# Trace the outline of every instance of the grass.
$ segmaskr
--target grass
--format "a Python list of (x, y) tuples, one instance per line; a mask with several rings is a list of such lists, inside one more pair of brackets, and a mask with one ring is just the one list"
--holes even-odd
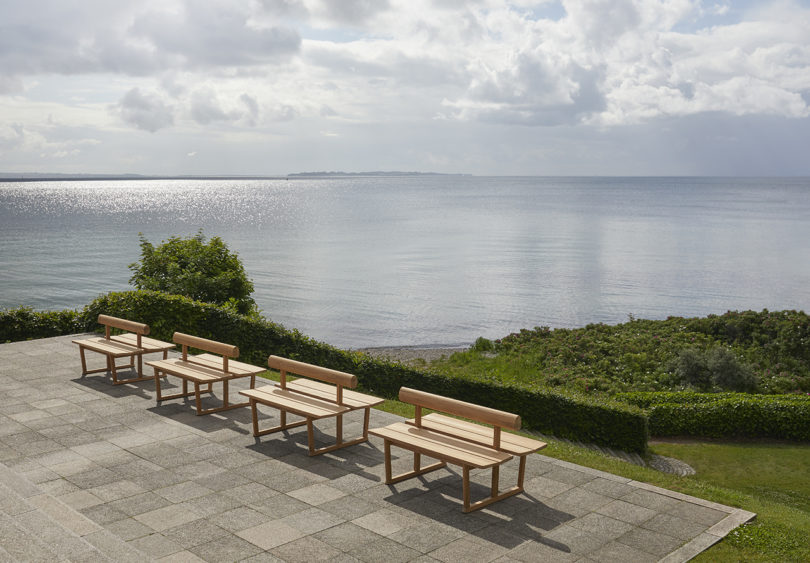
[(653, 448), (657, 453), (680, 459), (699, 469), (701, 479), (740, 491), (758, 498), (780, 503), (810, 513), (810, 446), (784, 443), (705, 443), (656, 443)]
[[(694, 561), (709, 562), (801, 562), (810, 561), (810, 452), (810, 445), (800, 444), (692, 442), (686, 443), (655, 443), (651, 449), (652, 453), (682, 459), (698, 471), (694, 476), (681, 477), (634, 465), (585, 448), (550, 439), (544, 455), (651, 484), (697, 497), (757, 513), (756, 520), (731, 532), (725, 539), (699, 555)], [(413, 406), (387, 399), (379, 409), (408, 418), (413, 416)]]
[(732, 532), (723, 542), (701, 555), (698, 561), (810, 561), (810, 445), (779, 443), (695, 443), (682, 444), (664, 443), (654, 445), (653, 452), (683, 460), (696, 469), (697, 475), (686, 479), (691, 482), (709, 485), (735, 491), (741, 496), (741, 507), (759, 514), (755, 521)]

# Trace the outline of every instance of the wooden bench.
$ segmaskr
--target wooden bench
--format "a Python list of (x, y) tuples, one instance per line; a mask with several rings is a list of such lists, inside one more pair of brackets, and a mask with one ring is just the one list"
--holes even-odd
[[(165, 360), (169, 350), (175, 348), (173, 344), (145, 337), (150, 333), (149, 325), (101, 314), (98, 318), (98, 323), (105, 326), (105, 336), (97, 337), (71, 341), (79, 346), (83, 376), (88, 374), (104, 372), (110, 372), (114, 385), (150, 380), (152, 377), (144, 377), (142, 369), (142, 356), (146, 354), (162, 352)], [(90, 350), (106, 356), (106, 368), (88, 370), (85, 355), (85, 350)], [(136, 368), (136, 356), (137, 358), (137, 377), (118, 379), (118, 369)], [(116, 366), (116, 360), (123, 357), (130, 357), (130, 364)], [(127, 331), (121, 334), (112, 334), (112, 329)]]
[[(416, 405), (415, 418), (405, 422), (397, 422), (382, 428), (370, 429), (370, 434), (383, 438), (385, 451), (385, 484), (393, 484), (443, 467), (448, 463), (461, 466), (463, 473), (463, 512), (468, 512), (480, 509), (494, 502), (522, 492), (525, 473), (526, 456), (545, 447), (544, 442), (513, 434), (502, 432), (502, 428), (518, 430), (522, 424), (518, 415), (404, 387), (399, 392), (400, 401)], [(472, 504), (470, 500), (470, 469), (492, 468), (490, 496)], [(391, 444), (413, 452), (414, 457), (412, 470), (397, 476), (392, 476), (391, 463)], [(516, 486), (504, 491), (499, 490), (499, 470), (501, 465), (516, 456), (520, 459)], [(429, 409), (492, 425), (488, 427), (436, 413), (421, 416), (423, 407)], [(437, 459), (438, 463), (422, 467), (421, 454)]]
[[(253, 435), (257, 437), (303, 425), (307, 425), (309, 456), (317, 455), (359, 443), (367, 441), (370, 412), (371, 407), (381, 403), (382, 399), (346, 389), (356, 388), (357, 380), (355, 375), (276, 356), (271, 356), (267, 359), (269, 367), (280, 371), (280, 381), (278, 385), (273, 384), (254, 389), (240, 391), (240, 394), (247, 396), (251, 405), (253, 420)], [(314, 421), (336, 416), (336, 443), (316, 449), (314, 439)], [(362, 437), (347, 441), (343, 439), (343, 414), (364, 408), (364, 419)], [(272, 407), (280, 411), (280, 425), (259, 431), (257, 404)], [(287, 423), (287, 412), (303, 417), (303, 420)], [(288, 373), (303, 377), (292, 381), (287, 380)]]
[[(203, 415), (230, 409), (248, 406), (248, 402), (233, 404), (229, 403), (229, 381), (237, 378), (250, 377), (250, 387), (254, 389), (256, 375), (265, 371), (263, 368), (236, 361), (228, 361), (239, 356), (238, 347), (215, 341), (175, 332), (172, 340), (182, 346), (182, 357), (146, 363), (153, 367), (157, 402), (173, 399), (194, 396), (196, 401), (196, 415)], [(202, 409), (201, 392), (213, 393), (213, 383), (223, 383), (223, 405), (218, 407)], [(169, 395), (162, 395), (160, 379), (162, 375), (170, 375), (182, 379), (182, 392)], [(189, 347), (209, 352), (197, 355), (188, 355)], [(189, 393), (188, 382), (194, 383), (194, 391)], [(200, 389), (201, 385), (208, 386), (204, 390)]]

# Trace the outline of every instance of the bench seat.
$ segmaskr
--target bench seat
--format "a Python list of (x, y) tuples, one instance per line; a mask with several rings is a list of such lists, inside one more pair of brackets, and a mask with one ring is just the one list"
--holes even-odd
[(169, 372), (173, 375), (186, 378), (191, 381), (196, 381), (203, 384), (224, 380), (255, 375), (264, 371), (262, 368), (231, 360), (228, 366), (228, 372), (224, 373), (221, 368), (222, 364), (222, 358), (209, 354), (201, 354), (199, 355), (191, 356), (192, 360), (186, 362), (180, 358), (171, 358), (166, 360), (147, 362), (150, 366), (158, 368), (162, 372)]
[[(434, 412), (422, 417), (422, 428), (453, 434), (469, 441), (486, 445), (492, 443), (492, 429), (478, 424), (447, 416)], [(546, 443), (530, 438), (505, 432), (500, 435), (500, 450), (516, 456), (520, 456), (535, 452), (544, 447)], [(415, 419), (410, 419), (407, 424), (415, 424)]]
[(466, 440), (425, 428), (419, 428), (407, 423), (397, 422), (382, 428), (370, 430), (370, 433), (407, 449), (431, 456), (437, 455), (439, 459), (459, 465), (477, 468), (489, 468), (512, 459), (512, 455), (482, 445), (472, 444)]
[[(382, 399), (351, 390), (358, 382), (355, 375), (276, 356), (269, 356), (268, 367), (279, 370), (281, 376), (279, 384), (272, 384), (239, 392), (250, 401), (253, 419), (253, 436), (258, 437), (300, 426), (307, 425), (309, 455), (317, 455), (367, 441), (370, 412), (370, 408), (383, 402)], [(316, 449), (314, 439), (314, 421), (333, 417), (336, 419), (336, 443)], [(364, 410), (363, 432), (361, 437), (346, 441), (343, 437), (343, 415), (358, 410)], [(280, 424), (260, 431), (258, 405), (274, 408), (280, 412)], [(287, 413), (305, 418), (299, 421), (287, 422)], [(297, 379), (288, 381), (287, 373), (302, 376)]]
[[(71, 341), (79, 346), (82, 369), (82, 376), (95, 373), (110, 372), (114, 385), (150, 380), (153, 378), (143, 376), (142, 358), (144, 354), (162, 353), (164, 360), (168, 357), (168, 351), (174, 349), (174, 344), (146, 337), (150, 330), (148, 325), (105, 315), (99, 315), (98, 322), (105, 326), (105, 335)], [(86, 349), (104, 355), (106, 359), (106, 367), (89, 370), (87, 366), (85, 354)], [(136, 368), (137, 376), (123, 379), (118, 376), (118, 369)], [(124, 357), (130, 357), (130, 363), (123, 365), (116, 365), (116, 360)], [(111, 334), (111, 328), (132, 331), (119, 334)]]
[(317, 420), (345, 413), (351, 410), (348, 406), (343, 406), (296, 392), (290, 389), (284, 389), (272, 384), (253, 389), (240, 391), (241, 394), (257, 401), (262, 404), (274, 407), (287, 412)]
[[(173, 337), (174, 342), (182, 346), (182, 357), (149, 362), (146, 364), (153, 367), (157, 402), (178, 398), (195, 397), (196, 415), (208, 414), (225, 410), (249, 406), (249, 402), (231, 404), (229, 398), (229, 381), (237, 378), (250, 377), (250, 389), (255, 388), (255, 376), (265, 371), (263, 368), (229, 359), (239, 356), (238, 347), (176, 332)], [(201, 393), (213, 393), (213, 383), (223, 383), (223, 401), (221, 406), (203, 409), (202, 404)], [(182, 392), (169, 395), (163, 395), (160, 378), (169, 375), (180, 378), (182, 382)], [(191, 355), (187, 352), (190, 347), (207, 351), (198, 355)], [(189, 392), (188, 385), (190, 381), (194, 386), (194, 391)], [(203, 390), (200, 386), (206, 386)]]
[[(328, 401), (333, 401), (335, 393), (335, 386), (305, 378), (301, 378), (287, 383), (287, 388), (308, 395)], [(383, 402), (383, 399), (348, 389), (343, 389), (342, 394), (342, 403), (352, 409), (356, 409), (375, 406)]]
[[(415, 415), (413, 419), (369, 430), (369, 434), (382, 438), (384, 442), (385, 468), (385, 484), (393, 484), (444, 467), (448, 463), (461, 466), (463, 474), (462, 481), (462, 500), (464, 513), (485, 507), (492, 503), (522, 492), (526, 465), (526, 456), (543, 448), (547, 444), (534, 439), (503, 432), (503, 428), (515, 430), (520, 429), (520, 417), (514, 414), (404, 387), (399, 392), (400, 401), (415, 405)], [(473, 503), (470, 498), (470, 473), (471, 469), (490, 469), (492, 473), (490, 492), (488, 497)], [(391, 445), (411, 451), (413, 455), (413, 469), (396, 476), (392, 475)], [(519, 458), (517, 485), (502, 492), (499, 486), (499, 466), (515, 457)], [(423, 408), (463, 417), (470, 420), (462, 420), (435, 412), (422, 416)], [(426, 466), (422, 466), (422, 454), (439, 462)], [(478, 422), (490, 425), (484, 426)]]

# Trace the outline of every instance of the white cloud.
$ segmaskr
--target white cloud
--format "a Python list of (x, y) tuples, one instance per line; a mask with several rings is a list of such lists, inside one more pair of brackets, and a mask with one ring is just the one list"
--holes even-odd
[(246, 111), (245, 117), (244, 119), (246, 124), (250, 126), (255, 126), (258, 120), (260, 111), (258, 102), (255, 98), (243, 92), (239, 99), (245, 107)]
[(91, 1), (65, 3), (57, 0), (12, 1), (0, 3), (0, 73), (10, 76), (44, 73), (74, 74), (107, 72), (141, 76), (169, 69), (204, 69), (262, 65), (287, 59), (298, 51), (301, 37), (295, 29), (266, 22), (261, 26), (253, 20), (252, 4), (209, 0), (180, 0), (165, 2), (146, 0), (138, 3)]
[(23, 126), (19, 123), (12, 123), (10, 124), (0, 126), (0, 153), (9, 151), (17, 148), (23, 145), (25, 139)]
[[(210, 144), (204, 154), (231, 153), (231, 146), (283, 142), (306, 149), (325, 132), (341, 134), (340, 152), (332, 142), (317, 158), (369, 159), (368, 168), (381, 168), (373, 159), (384, 154), (411, 160), (395, 167), (419, 170), (421, 162), (432, 162), (457, 170), (482, 163), (495, 129), (504, 128), (500, 139), (512, 149), (491, 163), (497, 167), (511, 158), (517, 168), (548, 154), (543, 140), (567, 130), (588, 144), (609, 129), (642, 127), (651, 136), (658, 122), (717, 114), (733, 120), (746, 116), (805, 121), (810, 115), (810, 8), (793, 1), (738, 2), (722, 0), (385, 0), (253, 0), (235, 3), (224, 0), (142, 0), (138, 2), (14, 0), (0, 4), (0, 96), (13, 103), (0, 111), (0, 145), (15, 145), (14, 151), (34, 150), (33, 133), (46, 134), (40, 118), (45, 109), (60, 123), (98, 134), (124, 157), (130, 128), (153, 132), (165, 148), (177, 144), (172, 154), (185, 155), (188, 139), (204, 136)], [(440, 138), (453, 145), (452, 134), (470, 135), (471, 130), (489, 132), (462, 145), (479, 157), (468, 159), (462, 151), (431, 144)], [(379, 126), (396, 133), (384, 144), (364, 135), (379, 135)], [(43, 152), (67, 156), (76, 146)], [(256, 157), (257, 166), (269, 166), (265, 153)], [(308, 169), (342, 167), (331, 160), (329, 166), (304, 166)], [(13, 124), (21, 125), (25, 142), (20, 141)], [(287, 167), (289, 159), (279, 156), (277, 166)], [(184, 165), (205, 160), (182, 158)]]
[(133, 88), (127, 92), (117, 105), (113, 109), (121, 118), (125, 122), (137, 128), (154, 133), (160, 129), (170, 127), (174, 122), (173, 109), (158, 94), (150, 92), (144, 93), (138, 88)]
[(388, 0), (307, 0), (305, 4), (309, 14), (319, 25), (343, 25), (353, 27), (362, 27), (379, 14), (386, 11), (390, 8)]
[(206, 125), (215, 121), (229, 121), (238, 118), (238, 115), (232, 112), (226, 113), (221, 107), (215, 93), (211, 90), (200, 90), (194, 92), (191, 97), (191, 116), (196, 122), (202, 125)]

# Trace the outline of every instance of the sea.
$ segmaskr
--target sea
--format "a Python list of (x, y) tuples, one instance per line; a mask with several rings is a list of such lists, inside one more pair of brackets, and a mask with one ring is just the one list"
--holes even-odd
[(77, 309), (106, 292), (130, 290), (131, 264), (140, 259), (139, 235), (156, 244), (173, 236), (219, 236), (239, 256), (255, 286), (253, 297), (266, 318), (341, 348), (397, 346), (462, 346), (482, 337), (496, 339), (528, 327), (574, 328), (591, 323), (619, 324), (633, 318), (658, 319), (721, 314), (729, 310), (806, 309), (810, 306), (810, 178), (646, 177), (499, 177), (416, 174), (375, 176), (295, 176), (271, 179), (109, 179), (0, 181), (0, 308), (32, 307), (37, 310)]

